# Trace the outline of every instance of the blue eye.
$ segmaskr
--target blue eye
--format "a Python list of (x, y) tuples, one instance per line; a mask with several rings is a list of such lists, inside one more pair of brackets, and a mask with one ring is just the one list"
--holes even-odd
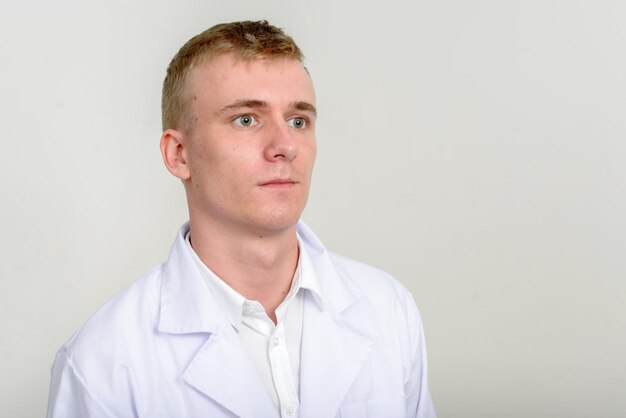
[(290, 126), (299, 129), (303, 129), (307, 126), (306, 119), (301, 117), (294, 117), (296, 118), (289, 119), (287, 122), (288, 126)]
[(235, 124), (242, 127), (247, 127), (255, 125), (257, 122), (254, 116), (250, 115), (244, 115), (237, 117), (234, 121)]

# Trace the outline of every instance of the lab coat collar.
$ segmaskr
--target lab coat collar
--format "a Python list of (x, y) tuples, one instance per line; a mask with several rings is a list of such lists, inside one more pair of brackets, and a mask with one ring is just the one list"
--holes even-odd
[[(328, 308), (339, 314), (354, 303), (361, 295), (360, 290), (354, 285), (350, 279), (340, 274), (330, 258), (326, 249), (319, 239), (315, 234), (303, 221), (299, 221), (297, 225), (297, 230), (302, 242), (306, 249), (306, 256), (303, 261), (310, 264), (308, 271), (314, 270), (317, 280), (313, 281), (312, 289), (315, 299), (320, 305), (322, 309)], [(342, 276), (340, 281), (337, 276)], [(330, 306), (324, 306), (326, 302)]]
[(174, 334), (201, 333), (213, 333), (216, 329), (220, 316), (213, 299), (196, 266), (191, 253), (185, 248), (185, 237), (189, 229), (189, 223), (185, 223), (180, 229), (170, 252), (168, 259), (163, 268), (163, 276), (161, 285), (159, 331)]
[[(187, 222), (181, 228), (163, 270), (161, 289), (161, 308), (158, 328), (160, 332), (175, 334), (207, 333), (207, 341), (203, 344), (182, 374), (183, 380), (240, 417), (277, 416), (272, 402), (264, 387), (249, 355), (241, 344), (235, 331), (217, 305), (185, 245), (185, 235), (190, 227)], [(363, 301), (360, 292), (348, 277), (344, 277), (335, 267), (329, 255), (317, 237), (302, 221), (296, 227), (306, 249), (307, 259), (316, 276), (305, 296), (303, 318), (300, 394), (301, 418), (335, 416), (341, 402), (375, 344), (375, 339), (361, 320), (358, 324), (342, 314), (352, 306)]]
[(350, 278), (338, 271), (325, 248), (315, 234), (302, 222), (298, 222), (298, 232), (306, 246), (309, 259), (318, 279), (322, 303), (314, 303), (311, 299), (320, 301), (315, 292), (306, 295), (304, 309), (301, 361), (301, 391), (300, 395), (301, 411), (300, 418), (335, 417), (339, 407), (349, 388), (374, 347), (376, 340), (370, 331), (365, 329), (363, 320), (356, 323), (348, 318), (347, 311), (358, 303), (364, 303), (361, 293)]

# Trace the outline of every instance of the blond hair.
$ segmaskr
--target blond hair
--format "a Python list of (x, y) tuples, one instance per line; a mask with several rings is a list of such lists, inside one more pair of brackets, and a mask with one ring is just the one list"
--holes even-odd
[(296, 59), (302, 63), (304, 56), (294, 40), (280, 29), (264, 21), (246, 21), (218, 24), (195, 36), (184, 44), (169, 64), (163, 86), (162, 95), (162, 122), (163, 130), (170, 129), (186, 129), (190, 127), (188, 104), (189, 99), (186, 93), (186, 81), (192, 68), (197, 64), (221, 54), (232, 52), (241, 60), (248, 61), (260, 58), (285, 58)]

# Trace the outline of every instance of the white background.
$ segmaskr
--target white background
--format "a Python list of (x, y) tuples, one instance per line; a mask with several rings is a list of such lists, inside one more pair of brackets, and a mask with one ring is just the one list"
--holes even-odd
[(330, 249), (388, 270), (412, 290), (423, 315), (429, 352), (431, 390), (440, 418), (626, 417), (626, 4), (621, 0), (545, 0), (370, 2), (240, 1), (35, 1), (3, 3), (0, 30), (0, 377), (0, 417), (39, 417), (45, 413), (50, 367), (56, 350), (98, 307), (166, 256), (179, 225), (187, 219), (182, 186), (163, 169), (159, 153), (161, 83), (169, 60), (186, 39), (217, 22), (264, 18), (287, 30), (302, 46), (317, 89), (320, 114), (318, 129), (319, 155), (312, 194), (304, 217)]

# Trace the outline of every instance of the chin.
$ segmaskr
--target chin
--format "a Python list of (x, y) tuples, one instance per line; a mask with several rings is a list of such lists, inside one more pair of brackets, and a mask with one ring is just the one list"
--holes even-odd
[(261, 219), (257, 219), (257, 224), (259, 228), (267, 231), (280, 232), (293, 228), (299, 220), (302, 211), (294, 211), (284, 212), (279, 210), (268, 214)]

